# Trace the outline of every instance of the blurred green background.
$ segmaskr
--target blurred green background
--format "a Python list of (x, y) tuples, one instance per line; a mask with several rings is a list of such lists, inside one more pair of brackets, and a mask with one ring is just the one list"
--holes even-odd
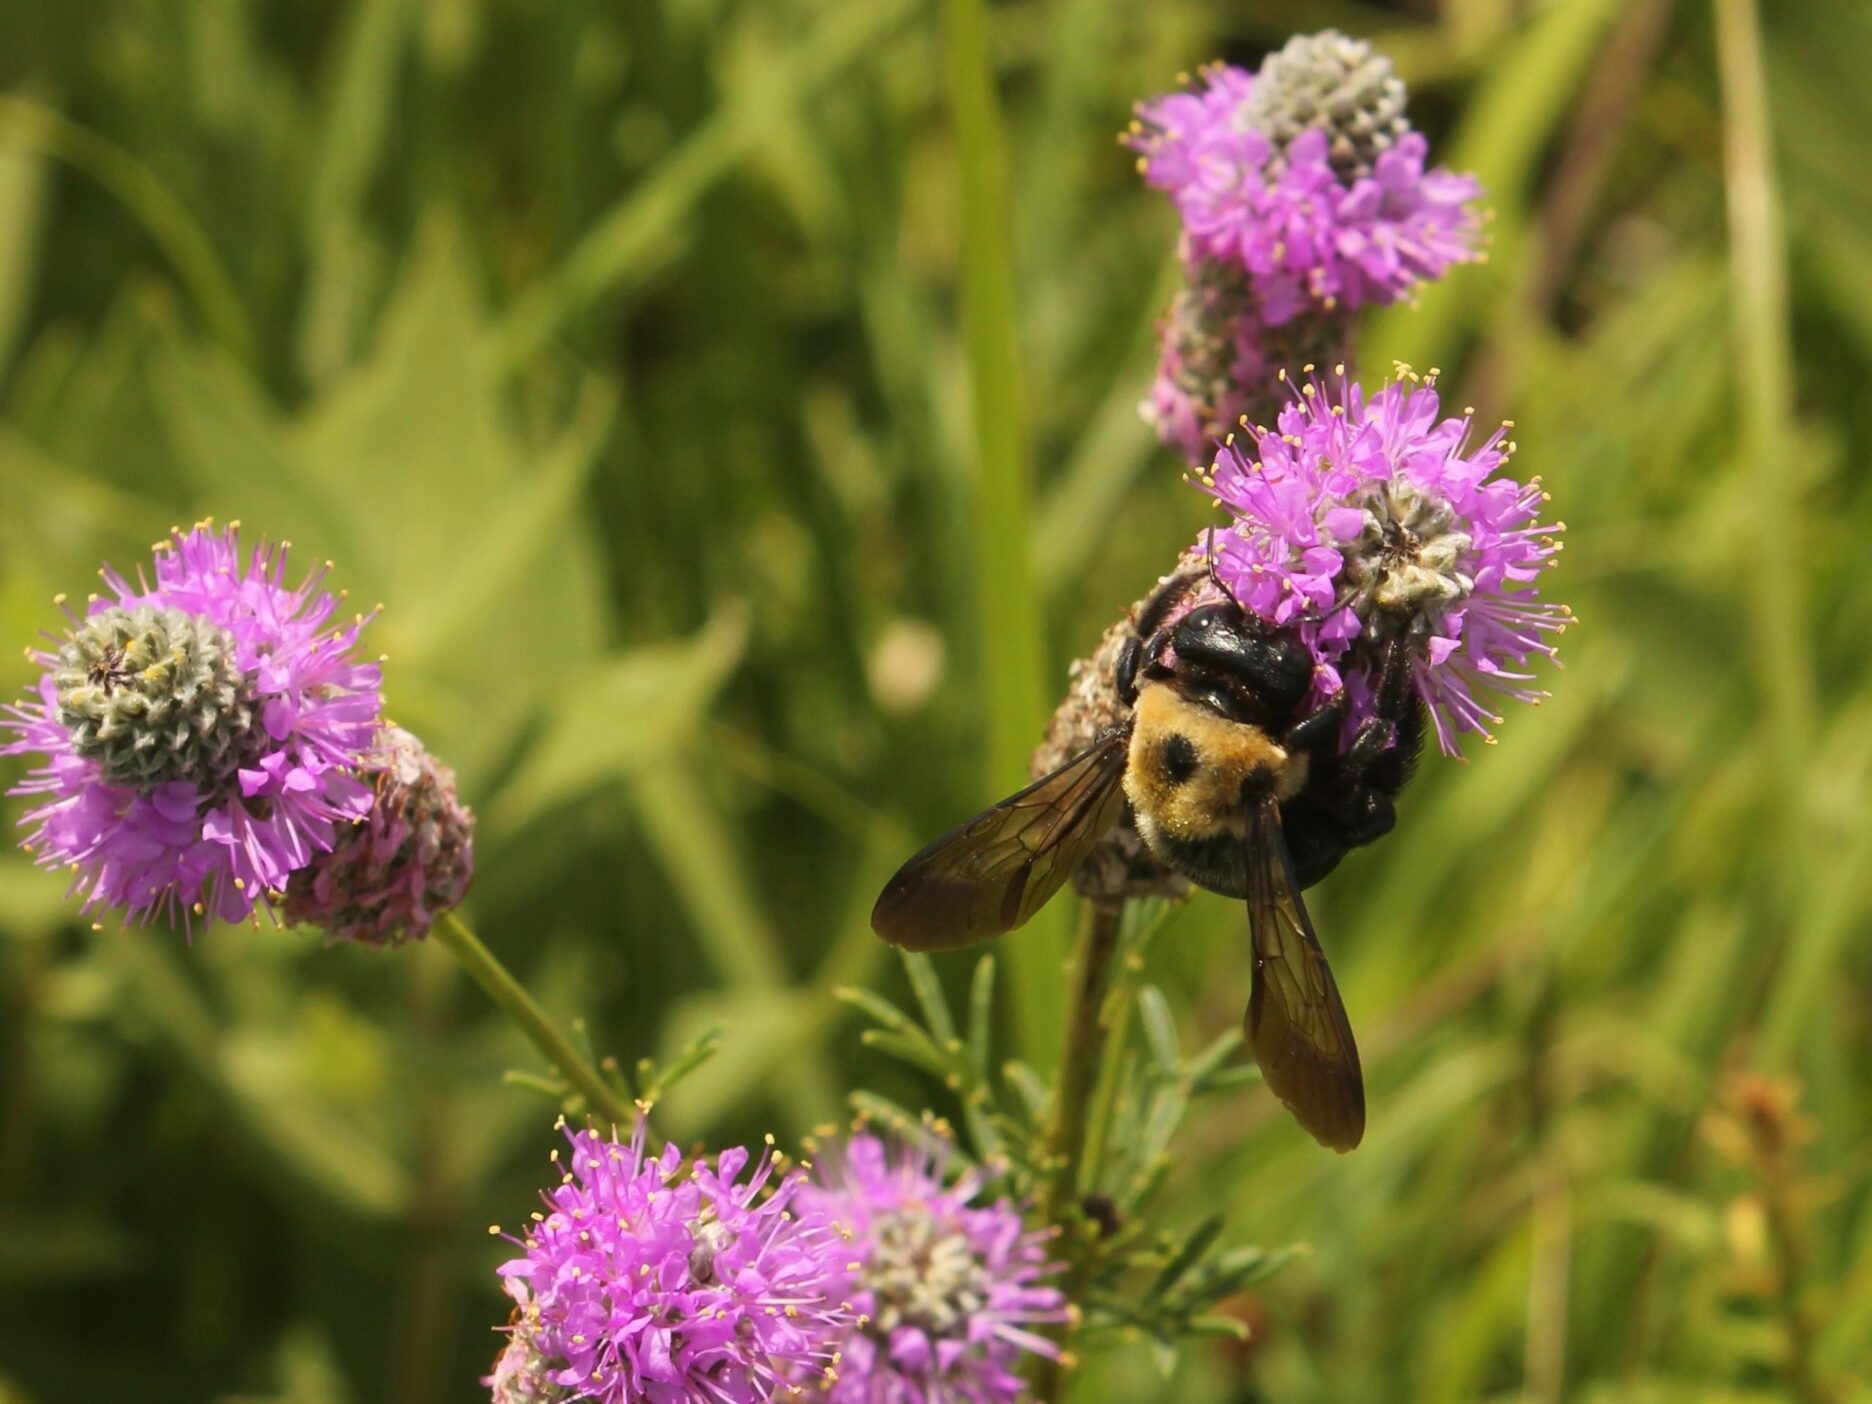
[[(1380, 41), (1413, 87), (1412, 114), (1443, 159), (1479, 172), (1494, 210), (1492, 259), (1367, 324), (1365, 367), (1440, 365), (1452, 401), (1516, 420), (1520, 470), (1544, 476), (1570, 545), (1549, 586), (1580, 614), (1547, 707), (1510, 716), (1499, 746), (1425, 764), (1394, 837), (1349, 859), (1313, 900), (1366, 1056), (1372, 1130), (1351, 1157), (1323, 1153), (1255, 1087), (1203, 1104), (1186, 1135), (1171, 1204), (1228, 1207), (1233, 1238), (1314, 1247), (1239, 1306), (1256, 1331), (1247, 1347), (1192, 1346), (1167, 1385), (1143, 1348), (1097, 1355), (1076, 1399), (1303, 1402), (1872, 1398), (1872, 880), (1872, 477), (1871, 11), (1843, 0), (1768, 4), (1758, 44), (1743, 5), (1624, 0), (1227, 3), (1223, 0), (1007, 0), (986, 13), (919, 0), (15, 0), (0, 8), (0, 611), (9, 697), (30, 674), (19, 653), (103, 559), (132, 564), (168, 525), (210, 513), (334, 559), (356, 602), (383, 601), (391, 712), (453, 763), (482, 821), (471, 920), (555, 1011), (627, 1061), (723, 1024), (725, 1048), (665, 1109), (681, 1137), (798, 1136), (862, 1081), (909, 1103), (944, 1098), (864, 1050), (832, 984), (902, 985), (864, 919), (880, 881), (911, 846), (1012, 786), (1064, 672), (1207, 519), (1135, 412), (1153, 367), (1151, 324), (1173, 287), (1173, 215), (1112, 141), (1133, 102), (1214, 55), (1253, 65), (1289, 32), (1335, 25)], [(504, 1313), (485, 1225), (525, 1213), (545, 1171), (552, 1107), (500, 1073), (539, 1065), (437, 949), (375, 954), (269, 929), (97, 934), (11, 849), (0, 861), (0, 1399), (425, 1403), (475, 1399)], [(1174, 916), (1154, 968), (1193, 1040), (1234, 1025), (1249, 983), (1243, 913), (1205, 894)], [(1047, 1063), (1059, 1012), (1067, 905), (1007, 945), (1003, 1043)]]

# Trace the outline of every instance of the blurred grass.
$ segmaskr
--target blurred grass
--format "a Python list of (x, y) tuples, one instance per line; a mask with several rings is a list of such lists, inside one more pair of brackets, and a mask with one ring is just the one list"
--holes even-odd
[[(1029, 528), (1032, 465), (1012, 259), (1007, 160), (983, 0), (942, 0), (942, 32), (949, 106), (956, 145), (961, 227), (958, 298), (965, 353), (970, 369), (970, 410), (975, 424), (973, 585), (982, 655), (982, 679), (987, 703), (986, 791), (994, 796), (1021, 788), (1028, 778), (1027, 761), (1049, 714), (1043, 634)], [(1030, 922), (1006, 959), (1015, 1000), (1016, 1053), (1037, 1066), (1056, 1048), (1065, 1024), (1061, 972), (1066, 950), (1064, 905), (1051, 905)]]
[[(557, 1014), (627, 1061), (723, 1026), (724, 1050), (666, 1105), (679, 1137), (798, 1136), (861, 1084), (905, 1106), (948, 1099), (862, 1049), (836, 984), (913, 997), (865, 923), (878, 884), (909, 848), (1015, 784), (1049, 692), (1204, 518), (1132, 411), (1147, 386), (1174, 225), (1111, 141), (1135, 100), (1217, 53), (1250, 64), (1288, 31), (1338, 23), (1390, 47), (1438, 151), (1481, 172), (1495, 212), (1492, 258), (1369, 323), (1366, 367), (1441, 365), (1451, 398), (1515, 420), (1521, 471), (1541, 473), (1570, 532), (1552, 587), (1581, 615), (1547, 703), (1465, 764), (1427, 763), (1387, 841), (1348, 860), (1315, 902), (1368, 1061), (1372, 1134), (1353, 1157), (1325, 1157), (1253, 1088), (1203, 1105), (1171, 1182), (1186, 1227), (1222, 1208), (1233, 1240), (1311, 1241), (1312, 1255), (1256, 1288), (1246, 1349), (1192, 1348), (1168, 1385), (1142, 1347), (1089, 1361), (1075, 1399), (1676, 1401), (1789, 1399), (1785, 1320), (1761, 1206), (1797, 1189), (1815, 1367), (1842, 1400), (1872, 1398), (1872, 1005), (1868, 1005), (1872, 618), (1872, 191), (1862, 179), (1872, 15), (1849, 7), (1747, 4), (1121, 0), (659, 0), (626, 7), (478, 0), (63, 5), (31, 0), (0, 11), (0, 621), (24, 645), (103, 558), (133, 562), (170, 523), (209, 511), (333, 560), (390, 659), (391, 711), (453, 761), (483, 821), (476, 927)], [(435, 951), (372, 956), (277, 933), (92, 934), (17, 854), (0, 870), (0, 1398), (289, 1401), (473, 1399), (502, 1311), (485, 1223), (513, 1220), (543, 1181), (551, 1109), (499, 1075), (533, 1060)], [(1149, 972), (1191, 1047), (1236, 1023), (1249, 980), (1239, 911), (1205, 896), (1169, 918)], [(1776, 1186), (1723, 1157), (1702, 1130), (1732, 1071), (1752, 1066), (1797, 1075), (1816, 1128), (1802, 1184)], [(1004, 944), (997, 1046), (1052, 1050), (1060, 954), (1034, 932)], [(959, 1008), (971, 960), (935, 963)]]

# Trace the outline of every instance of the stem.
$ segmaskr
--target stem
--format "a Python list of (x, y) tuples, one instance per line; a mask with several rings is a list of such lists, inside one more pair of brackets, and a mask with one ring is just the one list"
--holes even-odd
[[(1812, 882), (1808, 786), (1814, 724), (1814, 673), (1805, 594), (1801, 475), (1781, 463), (1794, 410), (1794, 369), (1790, 343), (1787, 273), (1762, 44), (1755, 0), (1715, 0), (1716, 36), (1723, 109), (1724, 167), (1730, 237), (1731, 309), (1738, 415), (1738, 473), (1746, 479), (1751, 509), (1748, 605), (1762, 713), (1761, 745), (1775, 778), (1764, 798), (1764, 850), (1780, 856), (1766, 869), (1764, 931), (1790, 932)], [(1809, 977), (1800, 952), (1783, 937), (1769, 945), (1772, 958), (1797, 970), (1793, 982), (1777, 970), (1758, 1057), (1768, 1065), (1790, 1066), (1810, 1027), (1806, 1008), (1789, 1002)]]
[(1058, 1223), (1078, 1195), (1090, 1101), (1103, 1045), (1102, 1006), (1121, 924), (1123, 905), (1088, 900), (1084, 904), (1071, 975), (1071, 1000), (1060, 1063), (1059, 1080), (1052, 1122), (1048, 1129), (1045, 1160), (1051, 1171), (1042, 1204), (1050, 1221)]
[(451, 912), (443, 914), (431, 933), (458, 961), (490, 998), (506, 1013), (568, 1084), (584, 1097), (589, 1110), (611, 1124), (613, 1132), (634, 1125), (637, 1113), (591, 1066), (556, 1027), (538, 1003), (487, 947)]
[[(1047, 1131), (1042, 1162), (1048, 1168), (1039, 1206), (1043, 1220), (1058, 1229), (1064, 1241), (1074, 1231), (1091, 1104), (1107, 1033), (1100, 1018), (1122, 923), (1123, 903), (1086, 900), (1083, 906), (1070, 979), (1070, 999), (1052, 1120)], [(1051, 1401), (1061, 1398), (1070, 1355), (1063, 1355), (1059, 1361), (1042, 1361), (1036, 1384), (1036, 1398)], [(1077, 1295), (1082, 1254), (1069, 1248), (1065, 1287), (1070, 1302)]]

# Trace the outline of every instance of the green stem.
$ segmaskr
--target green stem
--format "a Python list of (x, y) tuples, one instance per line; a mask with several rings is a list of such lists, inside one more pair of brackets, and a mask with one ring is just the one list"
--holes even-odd
[(1793, 1065), (1813, 1022), (1808, 1016), (1812, 994), (1826, 978), (1825, 962), (1836, 953), (1818, 944), (1786, 941), (1813, 885), (1807, 796), (1815, 710), (1813, 661), (1803, 568), (1807, 558), (1802, 529), (1802, 475), (1777, 459), (1785, 450), (1794, 414), (1794, 374), (1786, 264), (1772, 137), (1766, 64), (1755, 0), (1715, 0), (1716, 34), (1723, 107), (1724, 167), (1730, 236), (1731, 312), (1738, 406), (1738, 471), (1747, 478), (1750, 506), (1748, 606), (1763, 716), (1763, 750), (1776, 782), (1768, 786), (1762, 809), (1778, 860), (1767, 866), (1765, 929), (1782, 934), (1776, 970), (1756, 1056), (1770, 1067)]
[[(1039, 1204), (1043, 1220), (1057, 1228), (1067, 1248), (1069, 1298), (1075, 1294), (1083, 1254), (1070, 1237), (1079, 1229), (1078, 1205), (1092, 1102), (1106, 1040), (1102, 1013), (1122, 923), (1124, 904), (1087, 900), (1083, 906), (1070, 977), (1070, 1000), (1052, 1118), (1045, 1139), (1043, 1163), (1048, 1169)], [(1036, 1383), (1036, 1398), (1052, 1401), (1062, 1398), (1069, 1355), (1058, 1362), (1042, 1362)]]
[(528, 992), (487, 947), (450, 911), (437, 922), (431, 934), (453, 955), (481, 988), (513, 1021), (570, 1086), (583, 1096), (589, 1110), (616, 1129), (632, 1127), (637, 1119), (636, 1112), (577, 1051)]
[(1077, 1197), (1084, 1153), (1090, 1103), (1103, 1045), (1102, 1008), (1122, 919), (1122, 903), (1085, 902), (1071, 971), (1068, 1021), (1061, 1055), (1057, 1095), (1046, 1142), (1046, 1160), (1050, 1173), (1043, 1203), (1051, 1220), (1057, 1223)]
[[(1081, 1158), (1080, 1191), (1088, 1194), (1097, 1186), (1084, 1184), (1086, 1166), (1097, 1167), (1103, 1163), (1109, 1141), (1117, 1100), (1125, 1080), (1125, 1060), (1120, 1056), (1100, 1056), (1097, 1083), (1092, 1092)], [(1135, 992), (1119, 985), (1128, 983), (1121, 971), (1108, 987), (1106, 1000), (1110, 1007), (1109, 1023), (1101, 1030), (1102, 1041), (1109, 1048), (1122, 1049), (1129, 1034)]]

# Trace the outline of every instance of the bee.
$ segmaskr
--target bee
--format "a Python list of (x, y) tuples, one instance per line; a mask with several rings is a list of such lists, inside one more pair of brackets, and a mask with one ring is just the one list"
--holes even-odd
[(918, 951), (951, 950), (1020, 927), (1127, 813), (1156, 859), (1202, 887), (1246, 902), (1255, 965), (1243, 1030), (1269, 1086), (1316, 1140), (1343, 1153), (1360, 1143), (1366, 1118), (1362, 1074), (1349, 1019), (1300, 894), (1331, 871), (1345, 854), (1386, 834), (1395, 824), (1395, 798), (1409, 779), (1422, 744), (1426, 714), (1411, 686), (1409, 654), (1401, 634), (1381, 647), (1372, 711), (1342, 748), (1348, 702), (1344, 691), (1309, 709), (1315, 664), (1295, 629), (1270, 626), (1229, 596), (1179, 612), (1206, 577), (1196, 568), (1169, 577), (1142, 607), (1114, 665), (1112, 683), (1124, 709), (1117, 722), (1061, 767), (938, 839), (908, 860), (885, 887), (872, 912), (873, 930), (890, 943)]

